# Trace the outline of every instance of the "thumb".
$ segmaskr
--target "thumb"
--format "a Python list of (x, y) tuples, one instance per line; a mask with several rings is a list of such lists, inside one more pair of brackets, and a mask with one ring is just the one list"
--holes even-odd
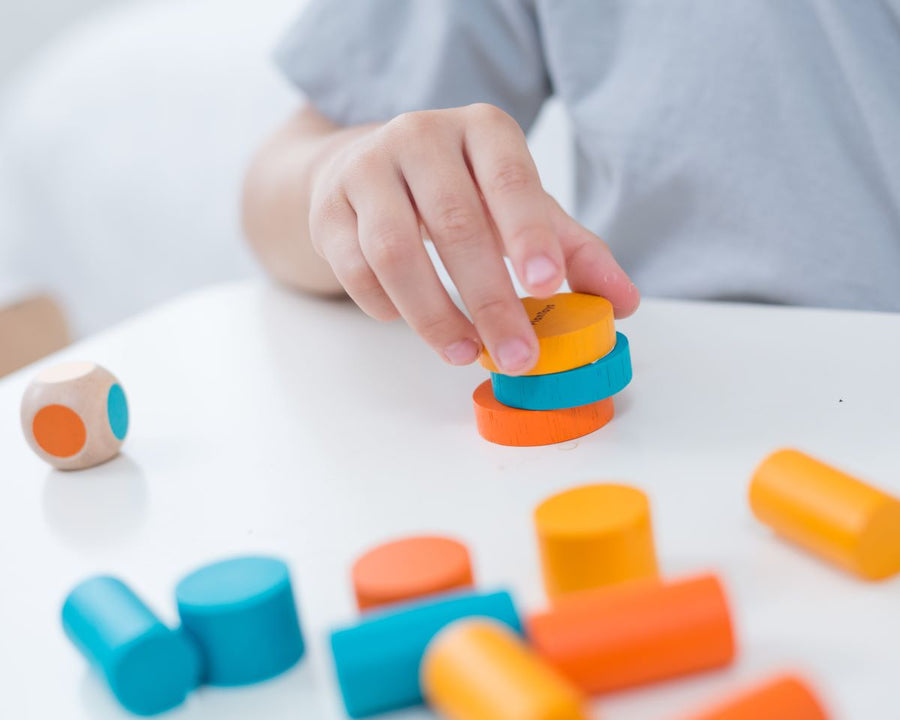
[(638, 289), (618, 263), (604, 241), (575, 221), (554, 200), (551, 217), (564, 254), (569, 285), (572, 290), (605, 297), (612, 303), (617, 319), (633, 314), (641, 301)]

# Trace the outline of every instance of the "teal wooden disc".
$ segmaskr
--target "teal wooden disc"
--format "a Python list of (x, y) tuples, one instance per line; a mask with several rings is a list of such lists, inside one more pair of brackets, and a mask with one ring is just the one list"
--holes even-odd
[(632, 371), (629, 344), (625, 335), (617, 333), (617, 344), (611, 352), (592, 363), (568, 371), (542, 375), (514, 376), (491, 373), (492, 389), (497, 400), (507, 406), (530, 410), (549, 410), (576, 407), (596, 402), (617, 394), (627, 386), (632, 378)]

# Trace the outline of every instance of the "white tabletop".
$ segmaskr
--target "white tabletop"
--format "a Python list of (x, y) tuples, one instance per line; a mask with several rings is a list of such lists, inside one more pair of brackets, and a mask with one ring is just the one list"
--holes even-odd
[[(326, 641), (327, 629), (354, 617), (347, 567), (358, 552), (381, 539), (417, 531), (451, 533), (469, 542), (483, 586), (511, 588), (524, 612), (543, 606), (530, 513), (537, 502), (555, 490), (601, 478), (632, 483), (650, 492), (661, 568), (671, 577), (712, 568), (722, 574), (733, 601), (741, 650), (735, 668), (600, 698), (596, 706), (606, 720), (666, 720), (778, 668), (799, 670), (815, 681), (838, 719), (897, 719), (897, 673), (900, 666), (900, 580), (867, 585), (782, 544), (752, 518), (744, 496), (754, 465), (777, 446), (797, 446), (899, 493), (900, 316), (647, 300), (635, 317), (619, 324), (631, 340), (635, 380), (617, 401), (617, 417), (607, 428), (578, 441), (546, 448), (507, 448), (486, 443), (476, 433), (470, 397), (485, 371), (447, 367), (403, 325), (371, 322), (349, 304), (294, 297), (264, 286), (247, 284), (215, 288), (189, 296), (68, 349), (58, 357), (96, 360), (118, 375), (131, 401), (132, 425), (122, 458), (74, 475), (52, 471), (27, 449), (19, 427), (17, 404), (34, 367), (0, 382), (0, 718), (125, 718), (62, 634), (58, 614), (66, 590), (90, 573), (122, 575), (166, 620), (174, 620), (172, 589), (182, 573), (209, 560), (247, 551), (275, 552), (291, 563), (310, 652), (298, 668), (273, 681), (245, 689), (200, 689), (171, 719), (342, 719)], [(431, 716), (419, 709), (389, 716), (414, 720)]]

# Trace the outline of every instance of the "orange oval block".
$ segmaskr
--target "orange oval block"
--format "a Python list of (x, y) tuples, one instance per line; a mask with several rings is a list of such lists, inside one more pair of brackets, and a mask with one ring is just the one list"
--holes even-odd
[(402, 539), (380, 545), (368, 551), (354, 562), (351, 574), (358, 607), (362, 610), (408, 600), (427, 595), (473, 585), (473, 576), (469, 552), (464, 545), (450, 538), (427, 536), (416, 536)]
[(554, 670), (543, 662), (510, 630), (497, 622), (481, 619), (466, 619), (452, 624), (439, 633), (428, 646), (421, 665), (421, 683), (424, 695), (429, 704), (448, 720), (588, 720), (581, 708), (582, 700), (577, 690)]
[(829, 720), (823, 706), (810, 687), (801, 679), (787, 674), (768, 680), (698, 714), (691, 715), (687, 720)]
[(630, 580), (654, 578), (659, 576), (652, 531), (649, 502), (645, 494), (636, 488), (612, 484), (594, 484), (571, 489), (548, 498), (537, 507), (534, 515), (546, 593), (551, 599), (567, 593), (595, 588)]
[(547, 445), (571, 440), (588, 434), (602, 427), (612, 419), (614, 412), (613, 399), (609, 398), (587, 405), (572, 408), (532, 411), (509, 407), (500, 403), (494, 396), (490, 380), (486, 380), (472, 393), (478, 431), (487, 440), (498, 444), (512, 446), (532, 446)]
[(646, 581), (629, 583), (612, 588), (587, 591), (560, 598), (552, 610), (533, 616), (527, 623), (527, 635), (536, 651), (584, 691), (594, 693), (611, 691), (726, 665), (734, 659), (735, 643), (729, 609), (722, 586), (715, 576), (705, 576), (673, 582)]
[(900, 500), (796, 450), (781, 450), (769, 456), (755, 471), (749, 490), (750, 505), (756, 517), (787, 539), (852, 572), (863, 578), (873, 580), (883, 579), (900, 572)]
[[(538, 375), (566, 371), (589, 364), (611, 352), (616, 344), (613, 307), (609, 301), (602, 297), (580, 293), (560, 293), (547, 298), (526, 297), (521, 300), (537, 336), (539, 344), (539, 358), (534, 368), (526, 375)], [(483, 367), (493, 372), (501, 372), (486, 350), (479, 359)]]

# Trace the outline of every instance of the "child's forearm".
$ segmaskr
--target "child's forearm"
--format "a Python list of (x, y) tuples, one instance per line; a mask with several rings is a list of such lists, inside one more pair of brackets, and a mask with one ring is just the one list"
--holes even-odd
[(369, 128), (339, 128), (310, 106), (300, 111), (270, 137), (254, 158), (245, 178), (243, 198), (243, 222), (246, 236), (262, 264), (272, 277), (291, 287), (305, 291), (326, 294), (341, 294), (343, 290), (328, 264), (311, 246), (308, 222), (310, 199), (317, 170), (329, 159), (334, 151)]

